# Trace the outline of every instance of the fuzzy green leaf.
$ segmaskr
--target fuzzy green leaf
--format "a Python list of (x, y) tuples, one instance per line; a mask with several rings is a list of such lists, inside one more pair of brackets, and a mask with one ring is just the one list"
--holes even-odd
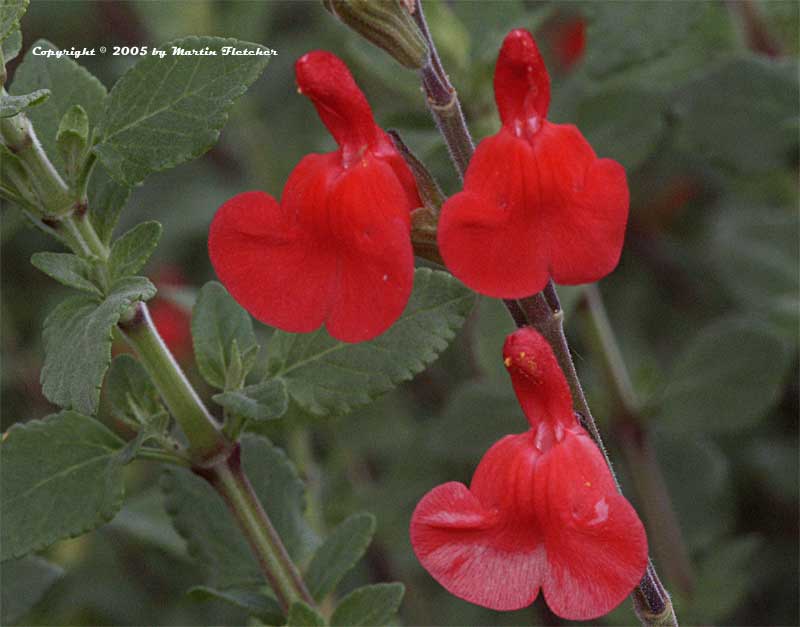
[[(218, 495), (205, 481), (188, 471), (176, 468), (166, 469), (162, 484), (167, 508), (176, 529), (187, 541), (190, 554), (208, 567), (212, 585), (221, 588), (248, 586), (263, 582), (263, 575), (249, 547), (232, 516)], [(282, 451), (263, 438), (246, 435), (242, 440), (242, 462), (260, 500), (291, 556), (300, 562), (316, 544), (316, 538), (303, 518), (304, 502), (304, 489), (295, 469)]]
[(194, 600), (200, 602), (206, 602), (214, 600), (222, 601), (237, 608), (245, 610), (250, 614), (257, 617), (268, 624), (273, 625), (283, 624), (283, 613), (277, 601), (268, 589), (264, 587), (234, 587), (221, 590), (205, 586), (195, 586), (186, 593)]
[(581, 5), (588, 18), (587, 40), (599, 42), (613, 42), (613, 45), (600, 45), (587, 51), (585, 62), (587, 72), (594, 76), (605, 76), (620, 72), (638, 64), (651, 62), (672, 51), (703, 17), (705, 3), (682, 3), (678, 5), (669, 2), (629, 3), (604, 3), (588, 2)]
[(777, 403), (793, 354), (783, 341), (767, 326), (754, 319), (730, 319), (718, 322), (701, 331), (680, 354), (670, 376), (661, 405), (662, 422), (671, 429), (692, 432), (699, 428), (707, 432), (737, 431), (754, 425)]
[(212, 397), (215, 402), (233, 413), (252, 420), (270, 420), (282, 417), (288, 408), (288, 395), (283, 381), (274, 379), (246, 387), (238, 391), (231, 391), (217, 394)]
[(414, 290), (403, 314), (388, 331), (373, 340), (357, 344), (344, 343), (333, 339), (323, 330), (307, 334), (292, 334), (276, 330), (272, 337), (268, 364), (270, 375), (285, 380), (290, 396), (304, 409), (317, 415), (346, 413), (353, 408), (367, 403), (424, 370), (447, 348), (457, 329), (462, 326), (475, 301), (475, 295), (454, 278), (443, 272), (419, 268), (415, 274)]
[(131, 194), (131, 188), (117, 183), (100, 163), (96, 163), (87, 189), (91, 221), (101, 240), (107, 246), (110, 242), (121, 212)]
[(331, 627), (370, 627), (387, 625), (399, 608), (405, 590), (402, 583), (385, 583), (361, 587), (348, 594), (339, 604), (335, 610), (330, 620)]
[(98, 296), (102, 295), (92, 276), (92, 265), (82, 258), (70, 253), (39, 252), (34, 254), (31, 258), (31, 263), (38, 269), (65, 286), (91, 293)]
[(50, 587), (63, 576), (64, 572), (62, 568), (43, 559), (33, 556), (29, 556), (21, 559), (6, 561), (2, 565), (3, 584), (0, 588), (0, 623), (4, 625), (10, 625), (16, 622), (37, 604)]
[[(231, 106), (262, 73), (269, 56), (223, 56), (222, 49), (229, 46), (253, 51), (267, 50), (257, 44), (214, 37), (189, 37), (167, 43), (160, 48), (168, 53), (164, 59), (152, 55), (142, 59), (121, 78), (110, 92), (109, 103), (102, 126), (101, 142), (94, 149), (99, 158), (118, 181), (130, 186), (138, 184), (150, 173), (170, 168), (201, 155), (216, 143)], [(217, 53), (210, 56), (185, 56), (172, 54), (175, 47), (187, 50), (209, 50)]]
[(112, 329), (122, 315), (133, 303), (151, 298), (157, 290), (145, 277), (129, 277), (116, 283), (107, 297), (101, 301), (97, 298), (88, 296), (75, 296), (61, 303), (45, 320), (43, 336), (45, 349), (45, 361), (41, 376), (43, 391), (48, 400), (65, 408), (92, 415), (96, 410), (104, 376), (111, 360)]
[(749, 310), (774, 322), (784, 333), (787, 341), (795, 341), (800, 320), (800, 294), (797, 289), (800, 252), (797, 235), (800, 225), (797, 212), (791, 207), (784, 208), (739, 206), (732, 198), (714, 219), (709, 250), (712, 262), (720, 278), (738, 302)]
[(106, 387), (113, 414), (123, 420), (135, 423), (146, 423), (150, 417), (160, 414), (164, 411), (160, 401), (160, 397), (156, 388), (142, 365), (132, 356), (123, 354), (114, 359), (109, 370)]
[(2, 53), (6, 64), (17, 57), (21, 49), (22, 43), (22, 36), (19, 27), (14, 27), (12, 31), (2, 40)]
[(116, 240), (112, 246), (109, 259), (109, 265), (112, 281), (136, 274), (147, 262), (158, 244), (162, 231), (161, 224), (155, 221), (148, 221), (139, 224)]
[(0, 118), (11, 117), (16, 115), (22, 111), (40, 104), (44, 102), (50, 95), (50, 91), (46, 89), (39, 89), (29, 93), (20, 96), (0, 95)]
[(201, 290), (193, 309), (191, 326), (195, 358), (201, 373), (209, 384), (220, 389), (234, 389), (239, 387), (252, 367), (259, 347), (256, 340), (249, 314), (237, 304), (220, 283), (208, 282)]
[(86, 113), (91, 126), (95, 125), (101, 117), (105, 106), (106, 90), (100, 81), (70, 57), (64, 56), (58, 58), (32, 54), (32, 50), (38, 47), (43, 51), (58, 51), (57, 47), (45, 40), (38, 40), (32, 46), (17, 69), (10, 91), (13, 95), (23, 95), (39, 89), (49, 89), (52, 95), (43, 103), (27, 112), (38, 137), (47, 154), (56, 167), (63, 172), (63, 159), (56, 145), (56, 137), (60, 121), (66, 112), (74, 105), (80, 105)]
[(315, 553), (304, 577), (310, 593), (315, 600), (321, 602), (326, 595), (334, 590), (342, 578), (361, 558), (369, 545), (375, 530), (375, 517), (367, 513), (359, 513), (351, 516), (337, 526)]
[(30, 0), (0, 0), (0, 42), (8, 36), (15, 30), (18, 30), (19, 21), (26, 11)]
[(124, 489), (121, 459), (119, 455), (123, 442), (103, 425), (94, 419), (72, 411), (64, 411), (44, 419), (16, 424), (9, 429), (1, 445), (0, 497), (2, 521), (0, 528), (0, 560), (20, 557), (32, 551), (40, 550), (61, 539), (80, 535), (111, 519), (121, 507)]
[(582, 100), (578, 109), (576, 123), (599, 156), (612, 158), (618, 161), (630, 172), (644, 162), (655, 150), (666, 129), (667, 102), (659, 93), (629, 86), (622, 89), (607, 89)]
[(676, 138), (691, 153), (697, 153), (735, 168), (744, 173), (762, 172), (789, 164), (797, 147), (798, 101), (800, 97), (796, 62), (779, 62), (752, 55), (731, 58), (708, 71), (687, 86), (676, 99), (676, 107), (680, 120)]
[(291, 604), (286, 623), (287, 627), (324, 627), (326, 623), (324, 619), (318, 612), (302, 601), (297, 601)]
[(74, 184), (84, 164), (86, 148), (89, 140), (89, 120), (84, 108), (76, 104), (69, 108), (61, 119), (57, 132), (56, 139), (57, 147), (64, 161), (64, 168), (70, 183)]

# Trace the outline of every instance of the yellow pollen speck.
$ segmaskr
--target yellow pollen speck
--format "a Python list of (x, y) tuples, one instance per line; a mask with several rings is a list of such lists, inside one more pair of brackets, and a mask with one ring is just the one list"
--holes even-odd
[(511, 357), (506, 357), (504, 360), (504, 364), (507, 368), (511, 366), (512, 362), (512, 361)]
[(587, 487), (591, 487), (591, 482), (587, 481), (583, 484)]
[(526, 353), (524, 352), (520, 352), (519, 356), (522, 360), (523, 359), (526, 357)]
[(299, 86), (297, 89), (297, 93), (302, 95), (303, 93), (301, 88)]

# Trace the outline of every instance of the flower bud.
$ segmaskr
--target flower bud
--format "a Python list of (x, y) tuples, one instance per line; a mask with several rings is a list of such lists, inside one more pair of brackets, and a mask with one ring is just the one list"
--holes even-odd
[(402, 65), (411, 69), (419, 69), (427, 62), (429, 51), (425, 40), (406, 7), (401, 0), (323, 0), (325, 8), (345, 24), (373, 43), (387, 52)]

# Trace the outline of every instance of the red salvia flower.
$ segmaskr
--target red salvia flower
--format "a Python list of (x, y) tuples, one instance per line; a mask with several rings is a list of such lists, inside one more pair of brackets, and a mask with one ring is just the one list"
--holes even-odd
[(320, 117), (340, 147), (333, 153), (307, 155), (294, 169), (285, 186), (280, 204), (266, 193), (254, 191), (236, 195), (219, 209), (210, 227), (209, 250), (214, 270), (233, 297), (256, 318), (267, 324), (292, 332), (310, 332), (324, 323), (331, 335), (343, 341), (356, 342), (370, 339), (385, 331), (401, 314), (409, 298), (413, 281), (413, 254), (410, 238), (410, 211), (422, 205), (411, 172), (385, 132), (376, 125), (369, 105), (344, 63), (330, 52), (316, 51), (302, 56), (294, 66), (300, 92), (311, 99)]
[(532, 36), (520, 28), (507, 35), (497, 61), (494, 80), (495, 97), (502, 124), (500, 132), (480, 142), (466, 173), (464, 190), (448, 199), (442, 209), (438, 230), (439, 247), (446, 265), (458, 278), (477, 291), (493, 297), (516, 298), (540, 291), (551, 276), (557, 283), (576, 284), (596, 281), (611, 271), (619, 261), (628, 212), (629, 194), (624, 169), (616, 161), (599, 158), (575, 126), (551, 124), (546, 119), (550, 98), (549, 76)]
[(635, 511), (618, 490), (601, 452), (575, 418), (568, 386), (548, 343), (535, 331), (527, 327), (508, 337), (504, 349), (505, 361), (518, 399), (531, 427), (526, 433), (506, 436), (490, 448), (477, 468), (469, 488), (457, 481), (440, 485), (427, 494), (416, 507), (411, 522), (411, 541), (419, 561), (437, 581), (457, 597), (496, 610), (515, 610), (533, 603), (541, 589), (552, 612), (568, 620), (588, 620), (607, 613), (619, 604), (643, 578), (648, 558), (645, 531)]

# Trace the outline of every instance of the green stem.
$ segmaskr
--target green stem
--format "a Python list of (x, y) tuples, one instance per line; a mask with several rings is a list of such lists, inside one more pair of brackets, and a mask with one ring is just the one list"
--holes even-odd
[(145, 303), (138, 303), (132, 321), (119, 324), (123, 336), (136, 351), (167, 406), (188, 439), (190, 453), (194, 461), (202, 463), (206, 462), (228, 450), (230, 444), (223, 435), (218, 424), (208, 411), (187, 379), (155, 328)]
[[(504, 302), (517, 326), (525, 326), (526, 322), (537, 328), (551, 345), (568, 381), (576, 410), (581, 414), (587, 429), (600, 448), (613, 475), (611, 464), (581, 386), (563, 329), (563, 316), (554, 285), (550, 281), (543, 292), (517, 301), (508, 300)], [(454, 164), (459, 174), (463, 178), (474, 150), (474, 145), (464, 119), (457, 95), (442, 66), (434, 43), (426, 25), (421, 2), (417, 0), (414, 13), (416, 21), (427, 42), (430, 52), (430, 61), (422, 70), (422, 86), (428, 100), (430, 111), (448, 147)], [(635, 609), (642, 624), (651, 627), (665, 625), (678, 627), (669, 595), (657, 575), (653, 566), (650, 562), (643, 578), (632, 594)]]
[(294, 462), (306, 485), (307, 499), (306, 516), (312, 529), (320, 535), (324, 535), (326, 531), (322, 508), (322, 483), (320, 470), (314, 458), (314, 454), (310, 431), (304, 427), (294, 427), (289, 434), (287, 447), (291, 458)]
[(639, 497), (650, 534), (655, 540), (653, 547), (669, 579), (686, 595), (691, 593), (693, 586), (693, 573), (687, 550), (680, 528), (649, 433), (643, 425), (639, 410), (640, 405), (604, 305), (600, 291), (596, 286), (589, 286), (585, 292), (589, 320), (595, 354), (600, 355), (613, 398), (612, 425), (632, 476), (634, 487)]
[(58, 217), (68, 214), (73, 210), (75, 203), (69, 189), (46, 155), (28, 119), (23, 113), (12, 117), (0, 119), (0, 133), (5, 144), (19, 159), (27, 171), (34, 186), (40, 202), (43, 215), (48, 216)]
[(223, 498), (236, 519), (283, 609), (286, 613), (293, 602), (301, 600), (313, 607), (315, 603), (259, 501), (247, 477), (241, 467), (239, 444), (223, 462), (218, 463), (207, 469), (197, 469), (198, 474), (206, 478)]
[(190, 461), (184, 457), (174, 454), (164, 450), (151, 448), (141, 448), (136, 452), (136, 457), (138, 458), (161, 462), (188, 468), (192, 467)]

